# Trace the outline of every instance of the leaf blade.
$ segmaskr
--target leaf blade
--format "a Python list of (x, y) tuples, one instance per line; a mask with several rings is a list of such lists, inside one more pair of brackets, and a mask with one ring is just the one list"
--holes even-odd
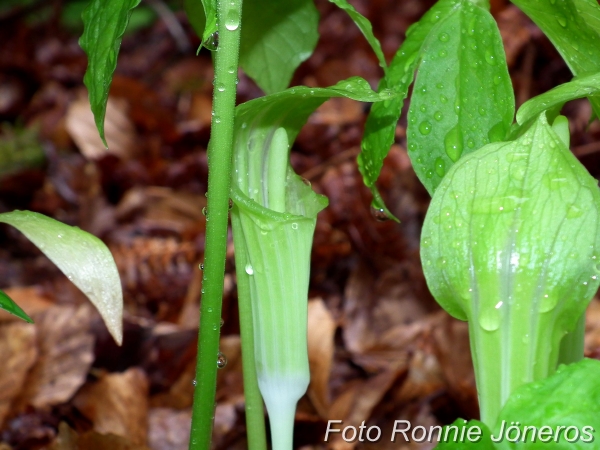
[(82, 48), (88, 56), (88, 65), (84, 78), (84, 83), (88, 89), (90, 102), (97, 128), (105, 146), (107, 146), (104, 131), (104, 123), (109, 91), (114, 71), (116, 67), (120, 44), (131, 14), (131, 10), (139, 4), (141, 0), (92, 0), (82, 15), (84, 23), (84, 31), (79, 42)]
[(113, 338), (120, 345), (122, 341), (122, 326), (123, 300), (119, 275), (112, 255), (104, 243), (94, 236), (76, 227), (69, 226), (41, 214), (29, 211), (15, 211), (0, 214), (0, 222), (8, 224), (18, 229), (50, 259), (56, 264), (59, 268), (90, 300), (97, 308)]
[(0, 290), (0, 308), (16, 316), (29, 323), (34, 323), (34, 321), (7, 295), (4, 291)]
[(244, 2), (242, 11), (243, 25), (241, 31), (240, 54), (240, 65), (265, 93), (269, 94), (281, 91), (288, 86), (294, 72), (300, 63), (304, 61), (312, 54), (318, 39), (318, 25), (319, 15), (312, 0), (294, 0), (283, 2), (276, 0), (271, 0), (267, 2), (250, 1)]

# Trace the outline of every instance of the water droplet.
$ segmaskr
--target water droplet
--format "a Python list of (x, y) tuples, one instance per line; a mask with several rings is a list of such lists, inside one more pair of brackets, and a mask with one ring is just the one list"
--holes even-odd
[(62, 234), (58, 234), (57, 236), (59, 239), (63, 237), (63, 235)]
[(225, 319), (221, 318), (220, 322), (220, 326), (221, 328), (224, 324), (224, 320)]
[(447, 42), (449, 40), (449, 36), (448, 34), (444, 32), (445, 33), (441, 33), (438, 35), (438, 39), (442, 42)]
[(460, 127), (457, 123), (457, 125), (449, 131), (446, 135), (444, 139), (444, 143), (445, 151), (449, 158), (454, 162), (458, 160), (462, 154), (463, 150), (463, 142)]
[(498, 329), (500, 325), (500, 309), (487, 307), (483, 307), (479, 314), (479, 323), (482, 329), (486, 331), (494, 331)]
[(433, 176), (433, 171), (431, 170), (427, 170), (427, 172), (425, 174), (426, 178), (432, 178)]
[(194, 386), (197, 386), (197, 381), (195, 378), (192, 382), (193, 387)]
[(214, 122), (218, 124), (218, 123), (222, 122), (221, 121), (220, 117), (216, 116), (214, 120)]
[(232, 209), (234, 204), (232, 199), (230, 198), (229, 197), (228, 204), (228, 209), (230, 210)]
[(207, 208), (206, 206), (202, 208), (202, 213), (205, 217), (207, 214)]
[(222, 352), (218, 352), (217, 357), (217, 368), (219, 369), (223, 369), (227, 364), (227, 358)]
[(218, 49), (219, 38), (218, 31), (216, 31), (210, 35), (207, 39), (203, 41), (202, 45), (206, 48), (211, 51), (217, 51)]
[(435, 161), (435, 170), (438, 176), (443, 177), (445, 174), (445, 162), (441, 157), (437, 157)]
[(216, 87), (219, 92), (224, 92), (225, 90), (225, 85), (222, 83), (217, 83)]
[(420, 111), (424, 113), (427, 111), (427, 106), (424, 104), (420, 106)]
[(375, 219), (376, 221), (383, 222), (389, 220), (389, 218), (384, 208), (378, 208), (371, 206), (370, 210), (371, 214)]
[(421, 246), (424, 247), (429, 247), (431, 244), (432, 243), (430, 238), (428, 237), (423, 237), (421, 241)]
[(566, 27), (567, 25), (567, 20), (564, 16), (560, 15), (559, 14), (556, 18), (558, 22), (562, 27)]
[(479, 111), (480, 116), (485, 116), (486, 114), (486, 109), (482, 107), (481, 108), (480, 106)]
[(230, 31), (234, 31), (239, 27), (240, 19), (239, 13), (237, 9), (231, 9), (227, 14), (225, 22), (225, 25), (226, 29)]
[(245, 272), (249, 275), (253, 275), (254, 273), (254, 271), (252, 265), (248, 263), (245, 267)]
[(438, 56), (441, 58), (443, 58), (447, 56), (447, 51), (444, 49), (443, 49), (438, 52)]
[(431, 131), (431, 125), (428, 121), (424, 121), (420, 123), (419, 128), (419, 132), (423, 135), (428, 135)]
[(567, 217), (568, 219), (577, 218), (583, 215), (584, 211), (582, 209), (575, 205), (571, 205), (567, 210)]
[(492, 65), (496, 65), (496, 60), (495, 56), (490, 49), (486, 49), (485, 52), (485, 59), (488, 64)]
[(440, 95), (440, 99), (441, 103), (446, 104), (448, 100), (446, 96), (442, 95)]
[(213, 312), (213, 308), (212, 307), (208, 307), (207, 310), (208, 313), (212, 313)]
[(297, 230), (298, 228), (298, 224), (296, 223), (292, 223), (291, 226), (292, 229)]
[(446, 258), (442, 257), (439, 257), (436, 261), (436, 267), (439, 269), (446, 267), (447, 262)]
[(434, 119), (437, 121), (441, 121), (443, 119), (443, 115), (441, 111), (436, 111), (434, 114)]
[(411, 152), (416, 150), (417, 149), (417, 145), (413, 143), (410, 143), (408, 146), (408, 150), (411, 151)]
[(228, 69), (228, 73), (231, 74), (232, 74), (236, 71), (235, 70), (234, 66), (230, 66)]
[(204, 270), (204, 268), (205, 268), (203, 263), (200, 263), (199, 266), (200, 270)]
[(474, 149), (475, 143), (473, 139), (472, 139), (468, 139), (467, 144), (468, 147), (472, 149), (473, 147)]

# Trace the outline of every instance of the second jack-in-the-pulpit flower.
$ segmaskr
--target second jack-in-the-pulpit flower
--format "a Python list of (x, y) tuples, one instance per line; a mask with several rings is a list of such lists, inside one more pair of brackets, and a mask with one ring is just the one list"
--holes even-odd
[[(317, 214), (327, 205), (327, 199), (313, 192), (309, 182), (295, 174), (289, 163), (290, 145), (311, 113), (330, 97), (347, 97), (355, 100), (369, 102), (389, 99), (394, 95), (390, 92), (374, 93), (364, 79), (351, 78), (329, 88), (296, 87), (240, 105), (236, 110), (236, 122), (234, 168), (232, 183), (233, 208), (231, 213), (240, 304), (240, 312), (243, 358), (249, 359), (245, 347), (250, 338), (254, 341), (255, 370), (259, 388), (266, 405), (271, 427), (272, 446), (273, 450), (292, 450), (295, 404), (306, 391), (310, 380), (307, 349), (307, 315), (311, 249)], [(244, 329), (248, 323), (248, 317), (242, 317), (249, 302), (253, 333), (245, 334)], [(250, 374), (244, 366), (245, 385)]]
[(589, 302), (599, 286), (600, 240), (599, 227), (600, 193), (597, 183), (571, 153), (565, 142), (547, 122), (543, 112), (524, 135), (513, 141), (490, 144), (460, 160), (448, 173), (433, 196), (423, 229), (421, 241), (423, 266), (429, 287), (438, 302), (454, 317), (468, 322), (482, 421), (493, 426), (503, 405), (514, 390), (525, 383), (543, 379), (555, 371), (559, 362), (571, 362), (582, 358), (582, 335), (570, 337), (569, 333), (581, 332), (581, 319)]

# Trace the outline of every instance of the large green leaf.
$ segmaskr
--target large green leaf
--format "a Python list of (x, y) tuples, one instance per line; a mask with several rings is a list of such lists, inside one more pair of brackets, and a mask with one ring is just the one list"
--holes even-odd
[[(600, 9), (596, 0), (571, 0), (549, 1), (511, 0), (534, 21), (555, 46), (569, 67), (573, 75), (580, 77), (600, 72)], [(590, 98), (596, 116), (600, 116), (600, 98)]]
[(104, 243), (94, 236), (76, 227), (69, 226), (41, 214), (28, 211), (14, 211), (0, 214), (0, 222), (8, 224), (18, 229), (42, 251), (90, 300), (97, 308), (111, 334), (117, 343), (122, 344), (122, 321), (123, 303), (120, 279), (113, 257)]
[(519, 109), (516, 115), (517, 124), (523, 124), (538, 116), (542, 112), (549, 109), (559, 109), (566, 102), (574, 99), (593, 96), (598, 94), (600, 90), (600, 71), (598, 73), (591, 75), (574, 79), (573, 81), (560, 85), (545, 93), (537, 96), (524, 103)]
[(413, 90), (408, 116), (407, 143), (410, 157), (415, 171), (430, 194), (434, 192), (441, 180), (450, 168), (462, 155), (473, 151), (490, 142), (502, 140), (509, 129), (514, 115), (514, 97), (505, 57), (502, 39), (495, 21), (488, 10), (474, 5), (470, 0), (464, 0), (457, 3), (450, 13), (430, 32), (423, 46), (421, 60)]
[(84, 32), (80, 40), (80, 45), (88, 56), (88, 66), (84, 78), (84, 82), (89, 92), (89, 97), (97, 128), (105, 145), (104, 124), (109, 91), (117, 61), (120, 44), (131, 14), (131, 10), (139, 4), (141, 0), (92, 0), (83, 14)]
[(379, 61), (379, 65), (385, 70), (387, 70), (387, 65), (379, 40), (374, 36), (371, 23), (350, 4), (345, 0), (331, 0), (329, 1), (335, 4), (340, 8), (344, 10), (355, 23), (371, 46), (371, 47)]
[[(500, 413), (494, 435), (498, 438), (506, 435), (509, 426), (515, 421), (520, 431), (513, 430), (509, 437), (514, 439), (519, 432), (522, 441), (526, 426), (528, 429), (523, 442), (509, 442), (511, 449), (541, 450), (550, 448), (560, 450), (598, 449), (597, 434), (600, 429), (600, 360), (584, 359), (576, 363), (561, 367), (551, 376), (543, 380), (525, 385), (513, 393)], [(508, 441), (505, 437), (504, 442)]]
[(0, 290), (0, 308), (24, 320), (29, 323), (33, 323), (33, 320), (7, 295), (4, 291)]
[(304, 61), (312, 54), (318, 39), (318, 25), (319, 15), (312, 0), (272, 0), (264, 1), (250, 0), (243, 3), (240, 51), (240, 64), (244, 70), (258, 85), (267, 94), (278, 92), (284, 89), (288, 86), (294, 72), (300, 63)]

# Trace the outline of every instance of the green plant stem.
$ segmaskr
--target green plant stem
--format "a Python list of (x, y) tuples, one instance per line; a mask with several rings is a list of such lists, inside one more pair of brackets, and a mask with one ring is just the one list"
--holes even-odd
[(555, 371), (559, 355), (560, 335), (543, 333), (539, 331), (556, 329), (556, 319), (551, 311), (546, 313), (515, 314), (511, 317), (510, 311), (503, 318), (499, 328), (493, 331), (487, 331), (480, 328), (477, 320), (469, 321), (469, 332), (479, 400), (481, 421), (490, 427), (494, 427), (500, 411), (511, 394), (521, 385), (545, 378)]
[(190, 443), (189, 450), (209, 450), (211, 442), (216, 385), (217, 357), (219, 349), (220, 326), (224, 276), (232, 161), (237, 71), (239, 54), (242, 0), (218, 1), (217, 15), (218, 19), (219, 44), (216, 53), (211, 139), (208, 150), (208, 162), (209, 168), (205, 260), (201, 306), (201, 311), (196, 372), (196, 388), (194, 394)]
[[(255, 363), (254, 336), (250, 287), (245, 271), (245, 267), (248, 262), (248, 257), (244, 244), (235, 247), (239, 314), (242, 355), (242, 360), (245, 406), (248, 450), (266, 450), (267, 446), (263, 402), (259, 387)], [(232, 225), (234, 233), (241, 233), (242, 227), (238, 214), (232, 214)]]

